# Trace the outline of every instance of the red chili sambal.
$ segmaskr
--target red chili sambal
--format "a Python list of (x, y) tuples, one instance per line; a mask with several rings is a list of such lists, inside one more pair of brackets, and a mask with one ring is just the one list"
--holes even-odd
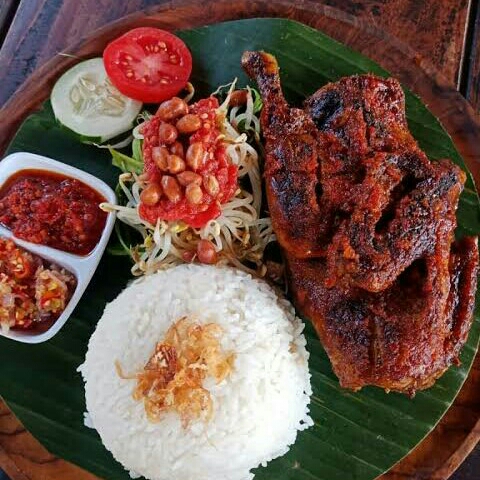
[(158, 219), (169, 221), (181, 220), (192, 227), (199, 228), (221, 215), (221, 206), (233, 197), (238, 187), (238, 167), (230, 163), (217, 121), (218, 100), (213, 97), (203, 99), (192, 105), (188, 105), (179, 98), (175, 97), (159, 105), (158, 113), (143, 125), (142, 132), (144, 136), (143, 150), (144, 164), (144, 173), (147, 177), (147, 187), (141, 192), (139, 212), (141, 217), (154, 225)]
[(0, 223), (12, 230), (16, 237), (35, 243), (46, 245), (68, 252), (80, 255), (86, 255), (91, 252), (98, 242), (105, 226), (107, 214), (99, 208), (99, 204), (106, 200), (95, 190), (78, 180), (70, 177), (44, 170), (21, 170), (8, 179), (0, 190)]
[(34, 330), (38, 332), (46, 331), (60, 316), (65, 309), (76, 287), (76, 280), (73, 274), (55, 264), (49, 262), (17, 246), (13, 241), (0, 238), (0, 327), (4, 330), (14, 329), (19, 330)]

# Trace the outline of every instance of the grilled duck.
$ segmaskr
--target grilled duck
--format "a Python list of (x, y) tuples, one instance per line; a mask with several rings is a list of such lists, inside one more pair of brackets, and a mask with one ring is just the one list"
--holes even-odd
[(275, 57), (263, 52), (245, 52), (241, 62), (248, 75), (257, 81), (264, 103), (261, 119), (266, 151), (265, 178), (268, 203), (274, 229), (286, 259), (290, 284), (296, 305), (313, 322), (342, 386), (356, 390), (368, 384), (409, 393), (428, 387), (457, 359), (471, 325), (478, 266), (477, 239), (467, 238), (454, 243), (455, 213), (465, 179), (465, 173), (448, 160), (431, 163), (409, 132), (405, 116), (404, 95), (398, 81), (367, 75), (348, 77), (327, 85), (306, 100), (303, 109), (289, 107), (283, 96)]

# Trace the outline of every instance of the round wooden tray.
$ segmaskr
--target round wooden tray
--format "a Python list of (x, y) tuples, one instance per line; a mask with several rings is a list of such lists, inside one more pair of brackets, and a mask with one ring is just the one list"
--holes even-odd
[[(100, 53), (107, 42), (130, 28), (149, 25), (171, 30), (188, 28), (230, 20), (255, 17), (281, 17), (293, 19), (321, 30), (337, 40), (372, 58), (420, 96), (447, 129), (475, 177), (476, 184), (480, 186), (480, 126), (471, 107), (452, 85), (433, 69), (427, 59), (422, 58), (405, 44), (368, 22), (316, 2), (305, 1), (293, 6), (291, 1), (219, 1), (175, 1), (126, 17), (97, 31), (87, 39), (82, 39), (65, 52), (86, 58)], [(434, 430), (406, 457), (380, 478), (384, 480), (445, 480), (452, 474), (480, 439), (480, 355), (477, 355), (471, 372), (455, 402)], [(97, 478), (73, 465), (52, 456), (25, 430), (5, 405), (0, 403), (0, 466), (15, 480), (46, 480), (61, 479), (92, 480)], [(0, 152), (3, 152), (22, 120), (48, 97), (55, 79), (78, 60), (58, 55), (35, 71), (0, 112)]]

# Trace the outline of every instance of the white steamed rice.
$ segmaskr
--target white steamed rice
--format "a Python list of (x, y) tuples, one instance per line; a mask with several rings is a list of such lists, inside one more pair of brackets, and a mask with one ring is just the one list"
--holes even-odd
[[(234, 269), (194, 265), (184, 265), (140, 279), (127, 288), (107, 307), (90, 340), (85, 362), (80, 368), (85, 381), (86, 401), (89, 417), (106, 447), (125, 468), (153, 480), (245, 480), (254, 477), (250, 470), (286, 453), (295, 441), (298, 432), (312, 425), (308, 408), (311, 391), (302, 321), (295, 317), (291, 304), (279, 297), (266, 283)], [(119, 361), (125, 373), (134, 373), (141, 370), (170, 325), (184, 315), (190, 316), (200, 323), (217, 322), (224, 330), (220, 343), (225, 352), (234, 351), (236, 355), (233, 372), (219, 385), (207, 378), (203, 385), (210, 391), (213, 402), (214, 414), (210, 422), (194, 421), (185, 430), (177, 413), (167, 413), (159, 423), (151, 423), (146, 417), (143, 402), (131, 398), (136, 381), (120, 379), (113, 363)]]

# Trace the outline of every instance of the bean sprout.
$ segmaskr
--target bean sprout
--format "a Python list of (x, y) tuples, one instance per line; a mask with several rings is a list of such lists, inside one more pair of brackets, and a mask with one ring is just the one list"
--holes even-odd
[[(159, 220), (153, 225), (141, 218), (138, 209), (140, 202), (140, 193), (146, 185), (141, 176), (133, 172), (122, 173), (119, 177), (119, 187), (127, 199), (125, 205), (100, 204), (103, 210), (116, 212), (118, 220), (131, 227), (141, 235), (143, 242), (129, 248), (129, 252), (134, 262), (131, 274), (138, 276), (169, 268), (185, 262), (184, 253), (195, 251), (198, 243), (201, 239), (208, 239), (214, 244), (219, 264), (224, 265), (229, 264), (251, 273), (263, 276), (266, 270), (263, 260), (263, 253), (268, 243), (276, 240), (269, 217), (262, 217), (262, 200), (261, 177), (258, 152), (249, 142), (249, 132), (256, 142), (260, 137), (260, 123), (255, 111), (252, 90), (247, 87), (247, 102), (245, 108), (229, 107), (230, 98), (236, 84), (236, 80), (230, 84), (219, 87), (213, 95), (218, 95), (228, 88), (226, 98), (217, 110), (217, 117), (220, 123), (222, 135), (221, 140), (227, 144), (226, 152), (232, 163), (238, 166), (239, 179), (243, 179), (234, 197), (221, 206), (221, 215), (200, 229), (193, 228), (181, 221), (165, 221)], [(136, 127), (132, 135), (137, 139), (142, 140), (141, 129)], [(193, 85), (188, 89), (193, 95)], [(244, 133), (240, 133), (240, 124)]]

